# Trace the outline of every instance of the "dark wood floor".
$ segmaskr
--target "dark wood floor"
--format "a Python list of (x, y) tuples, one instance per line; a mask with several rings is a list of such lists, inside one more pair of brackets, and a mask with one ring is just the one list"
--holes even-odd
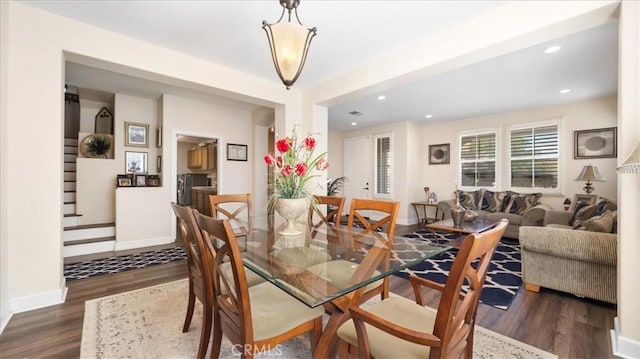
[[(561, 358), (612, 358), (609, 336), (609, 329), (613, 327), (613, 319), (616, 314), (615, 306), (543, 289), (538, 293), (527, 292), (522, 287), (509, 309), (505, 311), (481, 304), (477, 315), (478, 325), (556, 354)], [(91, 299), (181, 279), (187, 277), (186, 262), (180, 261), (157, 266), (69, 282), (67, 300), (62, 304), (14, 315), (0, 338), (0, 358), (79, 358), (84, 312), (84, 301)], [(408, 281), (394, 276), (391, 280), (391, 291), (413, 299), (413, 294)], [(428, 305), (436, 306), (438, 297), (434, 292), (427, 292)], [(415, 226), (398, 226), (397, 233), (404, 233), (414, 230)], [(167, 310), (185, 310), (186, 303), (176, 303), (175, 307)]]

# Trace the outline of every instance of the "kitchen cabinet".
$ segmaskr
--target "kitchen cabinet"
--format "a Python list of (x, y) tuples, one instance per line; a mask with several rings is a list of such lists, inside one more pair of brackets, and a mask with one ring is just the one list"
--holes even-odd
[(209, 198), (209, 195), (213, 195), (217, 194), (217, 187), (192, 187), (192, 202), (191, 207), (198, 210), (201, 213), (208, 216), (211, 216), (211, 210)]
[(217, 167), (217, 144), (207, 144), (207, 145), (194, 148), (188, 151), (188, 167), (191, 169), (213, 171), (215, 171)]

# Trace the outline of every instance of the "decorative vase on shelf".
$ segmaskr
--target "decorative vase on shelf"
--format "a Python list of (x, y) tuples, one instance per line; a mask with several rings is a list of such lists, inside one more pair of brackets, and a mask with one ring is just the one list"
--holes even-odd
[(461, 227), (462, 222), (464, 218), (466, 212), (465, 208), (460, 205), (459, 198), (457, 191), (455, 192), (454, 193), (455, 201), (453, 206), (450, 211), (451, 211), (451, 216), (453, 223), (455, 227)]
[(284, 235), (299, 235), (304, 233), (296, 227), (295, 223), (297, 219), (308, 211), (310, 203), (310, 198), (297, 198), (293, 199), (283, 198), (278, 198), (275, 203), (275, 210), (285, 219), (286, 223), (285, 228), (279, 231), (279, 234)]

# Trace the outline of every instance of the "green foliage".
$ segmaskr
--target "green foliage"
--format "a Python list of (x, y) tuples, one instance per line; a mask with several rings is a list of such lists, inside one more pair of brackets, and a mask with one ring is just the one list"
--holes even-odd
[(344, 186), (344, 184), (347, 179), (347, 178), (343, 176), (337, 178), (333, 180), (329, 179), (327, 182), (327, 196), (335, 196), (341, 191)]

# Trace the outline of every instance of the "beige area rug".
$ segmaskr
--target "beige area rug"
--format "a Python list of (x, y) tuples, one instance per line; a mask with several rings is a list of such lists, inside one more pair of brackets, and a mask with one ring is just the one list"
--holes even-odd
[[(197, 350), (200, 331), (201, 306), (197, 304), (189, 333), (182, 333), (182, 326), (186, 310), (188, 283), (186, 279), (87, 301), (85, 305), (85, 310), (81, 349), (81, 358), (193, 358)], [(557, 358), (557, 356), (483, 328), (476, 327), (474, 351), (474, 358)], [(289, 341), (268, 352), (262, 353), (258, 357), (267, 358), (307, 358), (311, 357), (308, 337), (304, 336)], [(224, 337), (220, 358), (236, 358), (231, 343)]]

